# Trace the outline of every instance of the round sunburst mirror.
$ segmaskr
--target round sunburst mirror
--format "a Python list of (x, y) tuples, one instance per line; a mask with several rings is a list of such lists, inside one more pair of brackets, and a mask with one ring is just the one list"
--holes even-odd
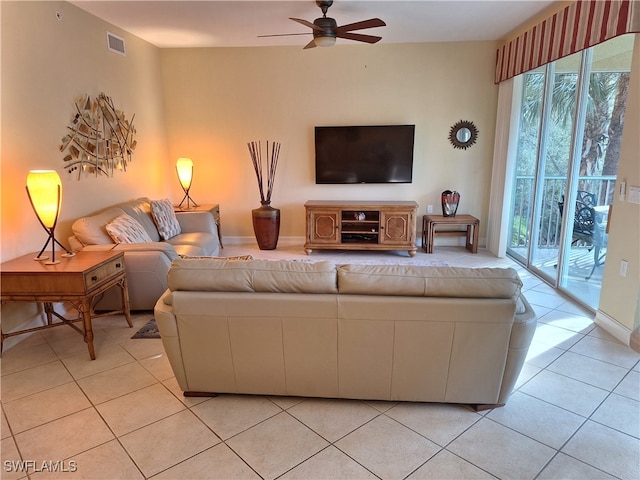
[(478, 135), (478, 129), (473, 123), (473, 122), (461, 120), (452, 126), (449, 133), (449, 139), (454, 148), (463, 149), (467, 149), (476, 142)]

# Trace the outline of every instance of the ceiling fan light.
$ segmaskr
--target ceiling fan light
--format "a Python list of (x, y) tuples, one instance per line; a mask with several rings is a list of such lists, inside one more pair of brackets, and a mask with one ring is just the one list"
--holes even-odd
[(316, 46), (323, 47), (328, 47), (333, 46), (336, 42), (336, 37), (334, 36), (318, 36), (314, 38), (314, 42)]

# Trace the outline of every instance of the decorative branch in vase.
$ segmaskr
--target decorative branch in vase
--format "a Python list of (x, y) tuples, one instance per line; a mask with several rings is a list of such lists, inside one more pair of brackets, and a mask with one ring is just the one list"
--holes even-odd
[[(247, 144), (249, 150), (256, 175), (259, 189), (261, 204), (269, 204), (271, 200), (277, 167), (281, 143), (276, 142), (272, 142), (271, 149), (271, 155), (269, 159), (269, 141), (266, 142), (265, 154), (267, 163), (263, 164), (263, 152), (261, 142), (253, 141)], [(264, 189), (264, 178), (265, 172), (267, 181), (267, 191), (265, 196)]]
[[(276, 248), (279, 234), (280, 222), (280, 210), (271, 207), (271, 198), (273, 191), (281, 144), (278, 142), (271, 142), (271, 150), (269, 147), (269, 142), (267, 140), (263, 156), (262, 142), (253, 141), (247, 144), (256, 176), (259, 189), (261, 207), (257, 209), (252, 210), (253, 226), (255, 235), (260, 249), (267, 250), (271, 250)], [(266, 194), (265, 191), (265, 177), (266, 179)]]

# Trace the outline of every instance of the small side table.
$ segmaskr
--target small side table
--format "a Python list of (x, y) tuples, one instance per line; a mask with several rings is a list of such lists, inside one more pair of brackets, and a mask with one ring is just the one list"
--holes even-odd
[[(133, 327), (130, 316), (129, 300), (124, 262), (124, 253), (120, 251), (82, 251), (69, 258), (62, 258), (60, 263), (55, 265), (46, 265), (42, 262), (33, 260), (36, 254), (26, 255), (0, 264), (1, 302), (32, 302), (43, 303), (47, 319), (45, 325), (8, 333), (2, 332), (0, 327), (0, 354), (4, 339), (8, 337), (62, 325), (69, 325), (84, 336), (92, 360), (96, 359), (93, 342), (92, 319), (108, 315), (124, 314), (129, 327)], [(116, 285), (121, 289), (123, 309), (97, 314), (93, 313), (92, 303), (94, 298)], [(80, 313), (77, 319), (68, 319), (54, 311), (52, 304), (57, 302), (68, 302)], [(73, 323), (83, 321), (84, 332)], [(53, 316), (61, 321), (53, 322)]]
[[(480, 220), (470, 215), (463, 214), (452, 217), (447, 217), (439, 215), (423, 215), (423, 232), (422, 239), (423, 247), (426, 253), (433, 253), (434, 243), (434, 239), (436, 235), (447, 236), (466, 236), (466, 248), (475, 254), (477, 254), (479, 226)], [(437, 231), (438, 225), (459, 225), (466, 226), (466, 230), (445, 230)]]
[(220, 222), (220, 217), (219, 204), (202, 204), (188, 209), (177, 206), (174, 206), (174, 212), (210, 212), (214, 219), (217, 229), (219, 240), (219, 244), (221, 248), (224, 248), (222, 241)]

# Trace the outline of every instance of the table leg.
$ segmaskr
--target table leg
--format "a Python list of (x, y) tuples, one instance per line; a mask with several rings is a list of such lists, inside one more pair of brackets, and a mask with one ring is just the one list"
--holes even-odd
[(430, 234), (429, 230), (430, 226), (430, 222), (425, 225), (425, 236), (424, 247), (425, 253), (430, 253)]
[(43, 302), (43, 305), (46, 316), (47, 321), (47, 325), (51, 325), (53, 322), (53, 310), (54, 312), (53, 304), (50, 302)]
[(119, 285), (120, 285), (122, 296), (123, 309), (125, 317), (129, 327), (133, 327), (130, 315), (130, 305), (128, 291), (128, 287), (127, 278), (125, 274)]
[(478, 242), (479, 225), (476, 221), (476, 223), (472, 223), (467, 226), (467, 238), (466, 245), (467, 249), (471, 251), (472, 253), (477, 254)]
[(80, 308), (84, 326), (84, 339), (87, 344), (91, 360), (96, 360), (95, 351), (93, 341), (92, 321), (91, 312), (91, 303), (90, 299), (85, 297), (82, 301), (79, 306)]
[(427, 227), (427, 248), (426, 253), (433, 253), (434, 245), (434, 241), (435, 229), (436, 225), (434, 221), (429, 221)]
[(426, 232), (427, 227), (427, 223), (426, 219), (423, 218), (422, 227), (422, 246), (425, 252), (427, 251), (427, 238), (426, 240), (427, 234), (427, 230)]
[(473, 244), (473, 253), (477, 254), (478, 248), (479, 227), (479, 221), (476, 221), (474, 225)]

